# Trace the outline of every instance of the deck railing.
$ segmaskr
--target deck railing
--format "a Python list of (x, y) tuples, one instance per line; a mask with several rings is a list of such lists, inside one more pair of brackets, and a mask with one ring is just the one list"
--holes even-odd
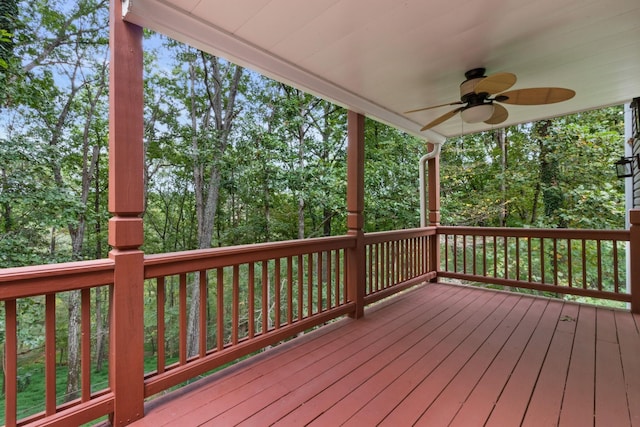
[[(497, 229), (458, 227), (430, 227), (418, 229), (364, 234), (362, 241), (355, 235), (241, 246), (146, 256), (144, 260), (144, 305), (131, 319), (144, 319), (146, 371), (143, 379), (130, 378), (131, 384), (143, 385), (145, 398), (221, 367), (227, 363), (347, 314), (354, 315), (358, 305), (372, 303), (420, 282), (441, 277), (625, 301), (636, 297), (625, 290), (627, 275), (625, 245), (638, 230), (604, 231)], [(85, 262), (0, 270), (0, 299), (3, 303), (5, 330), (5, 423), (10, 426), (27, 424), (78, 425), (117, 411), (115, 391), (92, 382), (91, 355), (96, 353), (90, 342), (96, 320), (90, 301), (99, 289), (110, 295), (115, 271), (111, 259)], [(41, 411), (34, 415), (22, 416), (17, 411), (19, 371), (20, 330), (33, 326), (21, 317), (21, 303), (41, 307), (45, 391)], [(80, 294), (81, 320), (81, 385), (77, 399), (63, 403), (56, 391), (56, 310), (74, 292)], [(354, 292), (348, 270), (359, 264), (363, 274), (357, 277), (361, 292)], [(364, 247), (363, 264), (349, 262), (356, 247)], [(118, 364), (109, 367), (109, 375), (115, 378)], [(111, 310), (110, 323), (118, 311)]]
[[(145, 276), (154, 292), (155, 315), (144, 328), (154, 330), (158, 343), (156, 368), (145, 375), (145, 396), (150, 396), (244, 356), (353, 311), (355, 302), (347, 300), (345, 250), (355, 245), (355, 237), (335, 237), (242, 246), (148, 256), (145, 261)], [(170, 334), (166, 325), (178, 324), (176, 333)], [(177, 307), (170, 313), (169, 305)], [(177, 300), (169, 304), (169, 298)]]
[(548, 292), (574, 295), (627, 302), (631, 302), (631, 294), (626, 290), (627, 277), (626, 248), (631, 236), (629, 230), (590, 230), (454, 227), (438, 227), (441, 243), (441, 266), (437, 276), (476, 282), (531, 289)]
[(365, 234), (366, 269), (365, 303), (371, 303), (377, 301), (403, 289), (436, 277), (436, 271), (434, 259), (430, 255), (430, 249), (435, 239), (437, 239), (435, 226), (426, 228), (370, 233)]
[[(9, 426), (43, 422), (62, 425), (79, 425), (111, 413), (114, 409), (114, 396), (106, 384), (96, 384), (92, 382), (91, 349), (92, 326), (95, 322), (95, 314), (91, 310), (91, 298), (96, 288), (104, 288), (106, 295), (113, 280), (114, 263), (109, 260), (92, 261), (30, 267), (13, 268), (0, 270), (0, 301), (4, 301), (4, 358), (5, 424)], [(80, 308), (80, 347), (81, 373), (79, 397), (70, 400), (59, 395), (56, 390), (56, 374), (57, 366), (56, 339), (62, 338), (56, 332), (56, 308), (62, 298), (76, 298)], [(44, 360), (44, 375), (45, 391), (42, 404), (43, 410), (30, 411), (28, 416), (20, 416), (18, 412), (18, 398), (19, 374), (18, 353), (20, 348), (20, 329), (28, 331), (30, 340), (41, 340), (44, 344), (39, 353), (32, 355), (31, 359)], [(42, 335), (38, 336), (39, 328), (43, 328)]]

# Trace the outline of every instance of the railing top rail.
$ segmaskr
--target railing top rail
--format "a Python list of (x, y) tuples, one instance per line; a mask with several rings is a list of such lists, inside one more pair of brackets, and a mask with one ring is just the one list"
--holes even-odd
[(423, 227), (421, 228), (417, 228), (398, 230), (364, 233), (365, 244), (377, 243), (401, 239), (429, 236), (437, 234), (437, 227)]
[(221, 267), (230, 265), (261, 261), (284, 257), (331, 250), (343, 249), (356, 246), (356, 236), (345, 236), (326, 237), (243, 245), (169, 253), (149, 255), (145, 256), (145, 278), (151, 278), (168, 275)]
[(112, 283), (114, 265), (113, 261), (109, 259), (94, 260), (10, 268), (0, 269), (0, 300), (26, 297), (86, 288)]
[(510, 237), (523, 237), (544, 238), (567, 239), (604, 240), (629, 241), (630, 237), (630, 230), (594, 230), (572, 229), (545, 229), (523, 228), (495, 227), (475, 227), (453, 226), (439, 226), (437, 229), (437, 234), (487, 236)]

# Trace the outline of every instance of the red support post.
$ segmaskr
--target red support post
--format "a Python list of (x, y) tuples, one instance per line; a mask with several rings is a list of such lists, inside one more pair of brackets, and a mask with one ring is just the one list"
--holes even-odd
[(114, 280), (111, 301), (110, 325), (109, 378), (110, 387), (115, 396), (114, 411), (110, 418), (113, 426), (126, 425), (144, 416), (143, 302), (144, 254), (139, 249), (143, 242), (143, 225), (141, 215), (144, 206), (143, 159), (143, 85), (142, 28), (123, 21), (122, 0), (110, 0), (110, 56), (109, 159), (109, 211), (114, 215), (109, 222), (109, 243), (113, 248), (109, 255), (115, 264)]
[(636, 313), (640, 313), (640, 209), (633, 209), (629, 211), (630, 227), (630, 248), (629, 255), (630, 259), (628, 263), (630, 267), (629, 273), (630, 277), (631, 307), (631, 312)]
[(364, 204), (364, 126), (365, 120), (363, 115), (349, 111), (348, 116), (347, 178), (347, 234), (356, 237), (356, 246), (347, 250), (347, 286), (348, 300), (356, 303), (355, 311), (350, 315), (354, 318), (361, 318), (364, 314), (364, 301), (366, 281), (364, 235), (364, 220), (363, 216)]
[[(428, 225), (436, 227), (440, 225), (440, 166), (439, 162), (440, 158), (439, 155), (428, 160), (427, 166), (428, 168)], [(440, 269), (440, 237), (437, 233), (429, 239), (429, 250), (430, 270), (438, 272)], [(429, 142), (429, 152), (435, 151), (435, 146)], [(437, 275), (431, 281), (437, 281)]]

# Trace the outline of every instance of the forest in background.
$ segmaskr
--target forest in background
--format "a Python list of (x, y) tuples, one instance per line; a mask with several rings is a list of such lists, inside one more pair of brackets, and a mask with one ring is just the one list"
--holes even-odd
[[(145, 127), (146, 169), (145, 252), (152, 253), (340, 234), (345, 231), (345, 186), (346, 112), (342, 108), (205, 53), (154, 34), (145, 35)], [(17, 1), (5, 2), (1, 65), (2, 75), (0, 134), (0, 266), (4, 267), (106, 257), (107, 191), (108, 27), (107, 1), (85, 0), (79, 2), (39, 1), (22, 8)], [(621, 106), (450, 139), (441, 155), (442, 222), (449, 225), (624, 228), (623, 184), (615, 178), (613, 164), (622, 151), (623, 115)], [(366, 125), (366, 231), (416, 227), (419, 223), (418, 160), (426, 151), (426, 142), (368, 119)]]
[[(218, 58), (152, 33), (145, 33), (145, 252), (154, 253), (343, 234), (346, 230), (346, 110)], [(108, 0), (26, 2), (10, 0), (0, 3), (0, 268), (107, 257), (108, 123)], [(447, 140), (441, 153), (442, 223), (448, 225), (613, 229), (624, 228), (624, 182), (616, 179), (613, 164), (623, 152), (623, 109), (619, 106)], [(418, 159), (428, 150), (424, 141), (372, 120), (366, 120), (365, 232), (419, 227)], [(73, 348), (79, 300), (74, 292), (58, 300), (60, 366), (77, 366)], [(20, 340), (25, 352), (41, 347), (41, 300), (19, 305), (24, 320)], [(94, 292), (96, 369), (102, 367), (106, 339), (106, 292)], [(73, 396), (76, 379), (71, 368), (65, 381), (68, 395)], [(0, 335), (4, 342), (4, 322)]]

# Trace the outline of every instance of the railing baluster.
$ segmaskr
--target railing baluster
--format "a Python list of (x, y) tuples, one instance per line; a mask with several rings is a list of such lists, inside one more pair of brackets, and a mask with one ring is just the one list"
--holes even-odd
[(503, 240), (504, 263), (504, 276), (503, 274), (504, 279), (509, 279), (509, 266), (508, 245), (508, 237), (504, 236), (502, 240)]
[(583, 289), (587, 289), (588, 287), (587, 275), (586, 256), (586, 242), (583, 238), (582, 243), (582, 252), (581, 256), (582, 262), (582, 267), (583, 285)]
[(56, 294), (45, 294), (45, 380), (46, 384), (45, 389), (45, 413), (47, 416), (55, 414), (56, 410), (56, 301)]
[(297, 274), (298, 272), (298, 320), (303, 320), (303, 303), (304, 299), (303, 288), (304, 290), (303, 281), (304, 269), (303, 260), (303, 256), (298, 254)]
[(248, 317), (247, 315), (248, 323), (248, 336), (250, 339), (254, 337), (255, 333), (255, 266), (253, 262), (249, 262), (248, 265)]
[(615, 293), (619, 293), (619, 272), (618, 249), (618, 242), (615, 240), (612, 241), (613, 249), (613, 263), (614, 287), (614, 291)]
[(91, 392), (91, 307), (91, 290), (88, 288), (80, 290), (81, 294), (81, 380), (82, 384), (81, 393), (81, 401), (86, 402), (90, 400)]
[(179, 293), (179, 360), (181, 365), (186, 364), (187, 360), (187, 288), (187, 277), (185, 273), (180, 274)]
[(232, 345), (237, 345), (239, 340), (239, 298), (240, 300), (239, 291), (239, 265), (234, 263), (232, 274), (233, 274), (232, 281)]
[(307, 254), (307, 307), (306, 316), (309, 317), (313, 314), (313, 253)]
[(163, 373), (165, 370), (165, 303), (166, 299), (165, 278), (166, 277), (162, 276), (157, 278), (156, 282), (157, 286), (156, 297), (156, 320), (157, 350), (157, 354), (156, 369), (158, 373)]
[(332, 308), (332, 277), (333, 273), (332, 264), (332, 251), (327, 251), (327, 266), (326, 270), (327, 282), (327, 309)]
[(494, 262), (493, 269), (493, 276), (496, 277), (497, 277), (497, 236), (493, 236), (493, 258)]
[(531, 282), (532, 280), (532, 251), (532, 238), (528, 236), (527, 241), (527, 245), (528, 273), (528, 281)]
[(567, 261), (568, 269), (567, 273), (568, 277), (568, 285), (570, 288), (573, 287), (572, 264), (572, 241), (571, 239), (567, 239)]
[(207, 295), (207, 274), (206, 270), (201, 270), (199, 273), (199, 334), (199, 356), (203, 358), (206, 354), (207, 348), (207, 306), (208, 302)]
[(516, 280), (520, 280), (520, 241), (519, 237), (515, 237), (516, 251), (516, 255), (515, 253), (516, 259)]
[(270, 321), (269, 304), (270, 300), (269, 289), (268, 264), (268, 260), (262, 260), (262, 296), (261, 300), (262, 304), (262, 334), (266, 334), (268, 332), (270, 325), (269, 326)]
[(458, 261), (457, 263), (458, 255), (457, 257), (458, 252), (457, 243), (457, 235), (453, 234), (453, 269), (454, 273), (459, 271), (458, 266)]
[(281, 258), (276, 258), (274, 267), (275, 271), (274, 283), (275, 299), (274, 303), (275, 307), (275, 329), (279, 329), (281, 324), (281, 288), (280, 290), (281, 282)]
[(341, 287), (340, 286), (341, 282), (340, 277), (340, 257), (342, 250), (339, 249), (335, 251), (335, 306), (340, 306), (340, 291)]
[(225, 342), (224, 336), (225, 332), (224, 323), (225, 316), (224, 303), (224, 270), (221, 266), (217, 269), (216, 286), (216, 297), (217, 303), (216, 312), (217, 344), (216, 346), (218, 351), (223, 350)]
[(539, 238), (540, 244), (540, 254), (541, 274), (541, 278), (540, 282), (544, 284), (545, 282), (546, 284), (545, 269), (545, 253), (544, 238)]
[(557, 239), (553, 238), (553, 263), (552, 261), (553, 268), (553, 282), (554, 286), (558, 286), (558, 262), (557, 264), (558, 254)]
[(597, 241), (596, 239), (597, 255), (597, 273), (598, 281), (597, 279), (598, 286), (598, 290), (602, 292), (602, 260), (601, 241), (599, 238)]
[(291, 256), (288, 256), (287, 259), (287, 324), (291, 325), (293, 321), (293, 265), (293, 260)]
[(316, 268), (317, 274), (317, 313), (321, 313), (323, 310), (323, 301), (322, 303), (323, 295), (323, 264), (322, 266), (323, 260), (323, 255), (322, 251), (317, 253), (317, 264)]
[(5, 390), (5, 425), (10, 426), (15, 426), (17, 419), (17, 319), (17, 312), (16, 299), (5, 301)]
[(482, 257), (483, 261), (483, 273), (482, 275), (486, 277), (487, 275), (487, 261), (486, 240), (486, 236), (483, 235), (482, 237), (483, 253)]
[(462, 269), (464, 274), (467, 274), (467, 249), (466, 251), (467, 236), (468, 235), (464, 234), (460, 237), (462, 237), (462, 244), (463, 264), (463, 269)]

